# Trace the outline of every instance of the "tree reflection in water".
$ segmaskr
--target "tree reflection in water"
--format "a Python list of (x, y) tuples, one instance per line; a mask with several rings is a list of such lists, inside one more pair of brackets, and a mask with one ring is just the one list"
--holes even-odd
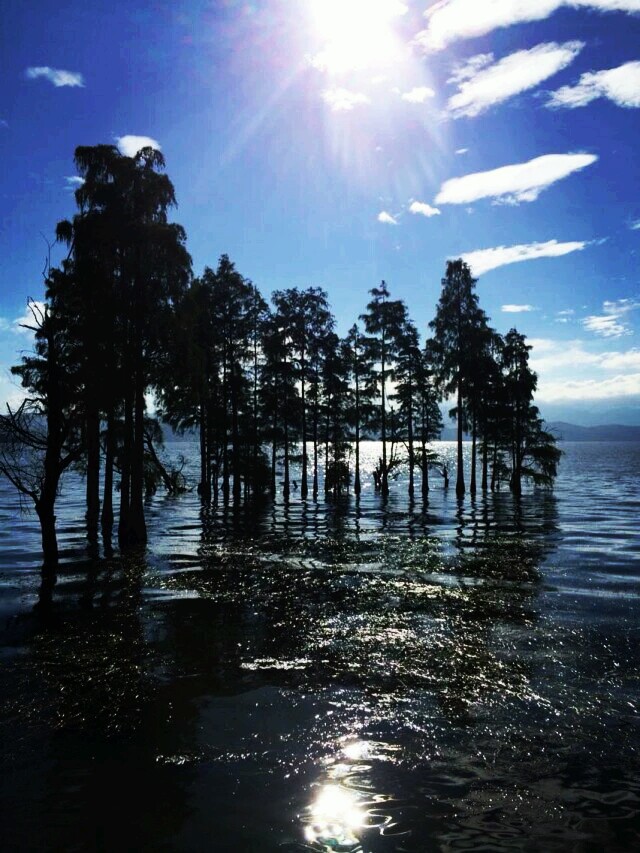
[[(549, 772), (561, 772), (562, 743), (550, 744), (553, 696), (540, 694), (539, 662), (534, 649), (544, 635), (537, 600), (542, 585), (539, 567), (555, 543), (555, 501), (549, 496), (516, 502), (503, 494), (458, 506), (453, 536), (438, 538), (431, 510), (408, 506), (391, 496), (384, 507), (372, 501), (353, 506), (307, 503), (265, 507), (259, 515), (208, 509), (181, 531), (178, 522), (164, 549), (62, 568), (57, 589), (43, 589), (39, 611), (16, 627), (25, 653), (7, 669), (9, 703), (4, 726), (22, 744), (7, 759), (21, 769), (14, 799), (20, 801), (8, 824), (13, 837), (67, 850), (99, 833), (103, 849), (122, 849), (126, 825), (135, 827), (126, 842), (142, 849), (196, 850), (215, 838), (215, 850), (314, 850), (423, 851), (448, 840), (467, 843), (480, 836), (499, 849), (503, 839), (522, 839), (525, 825), (561, 827), (558, 806), (532, 791)], [(46, 753), (48, 764), (37, 793), (30, 788), (33, 770)], [(175, 547), (191, 535), (198, 537), (195, 551)], [(105, 802), (123, 817), (111, 821)]]

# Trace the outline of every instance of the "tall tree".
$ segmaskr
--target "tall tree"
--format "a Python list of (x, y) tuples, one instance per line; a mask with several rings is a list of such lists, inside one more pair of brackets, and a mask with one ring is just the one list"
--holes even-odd
[(466, 357), (467, 348), (471, 340), (478, 309), (478, 297), (474, 291), (476, 280), (471, 274), (470, 267), (461, 259), (447, 262), (445, 276), (442, 280), (442, 290), (434, 320), (429, 324), (433, 334), (430, 349), (433, 357), (435, 378), (439, 388), (444, 395), (456, 395), (457, 441), (457, 468), (456, 493), (460, 498), (466, 492), (463, 465), (463, 439), (464, 405), (469, 368), (469, 361)]
[(357, 324), (354, 324), (349, 331), (346, 340), (346, 355), (349, 361), (353, 406), (351, 410), (350, 422), (353, 429), (353, 435), (355, 456), (354, 467), (354, 494), (358, 497), (361, 493), (360, 449), (361, 441), (366, 435), (366, 430), (374, 416), (374, 401), (377, 395), (377, 384), (370, 355), (370, 349)]
[(556, 446), (555, 438), (547, 431), (537, 409), (532, 402), (537, 385), (537, 376), (529, 367), (529, 353), (532, 347), (526, 344), (525, 336), (512, 329), (505, 336), (502, 354), (505, 391), (509, 414), (507, 438), (511, 462), (510, 489), (517, 495), (521, 495), (523, 478), (531, 478), (536, 485), (551, 485), (556, 475), (561, 452)]
[(406, 308), (402, 300), (392, 300), (385, 281), (382, 281), (380, 287), (369, 290), (372, 298), (368, 304), (366, 313), (361, 316), (368, 336), (367, 343), (372, 361), (375, 365), (380, 398), (379, 419), (382, 445), (381, 474), (381, 492), (385, 497), (389, 494), (388, 478), (389, 472), (387, 448), (387, 385), (392, 380), (397, 352), (406, 319)]

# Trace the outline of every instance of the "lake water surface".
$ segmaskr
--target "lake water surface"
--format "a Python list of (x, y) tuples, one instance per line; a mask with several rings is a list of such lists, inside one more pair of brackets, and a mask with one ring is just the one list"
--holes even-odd
[[(461, 502), (434, 476), (428, 506), (408, 505), (404, 480), (395, 481), (387, 503), (373, 493), (370, 477), (360, 503), (278, 502), (250, 515), (220, 508), (203, 512), (196, 493), (149, 499), (149, 549), (125, 558), (88, 555), (84, 531), (82, 483), (69, 476), (58, 510), (63, 563), (55, 589), (40, 588), (38, 529), (33, 515), (23, 515), (9, 486), (0, 480), (1, 800), (0, 844), (9, 851), (345, 851), (367, 853), (421, 853), (456, 850), (631, 851), (640, 849), (640, 444), (566, 443), (555, 493), (529, 492), (517, 503), (507, 491)], [(193, 444), (168, 446), (197, 460)], [(365, 454), (370, 467), (379, 449), (371, 442)], [(441, 445), (453, 458), (454, 444)]]

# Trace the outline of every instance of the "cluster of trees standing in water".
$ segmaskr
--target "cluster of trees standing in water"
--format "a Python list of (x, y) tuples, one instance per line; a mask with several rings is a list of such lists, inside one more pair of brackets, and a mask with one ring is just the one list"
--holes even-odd
[[(172, 492), (185, 487), (179, 470), (167, 470), (156, 450), (163, 420), (178, 431), (194, 430), (200, 441), (200, 498), (240, 505), (282, 489), (286, 501), (294, 488), (302, 500), (319, 495), (319, 468), (324, 468), (322, 487), (326, 495), (361, 494), (360, 441), (380, 438), (382, 451), (373, 475), (376, 488), (384, 498), (397, 471), (407, 470), (409, 497), (414, 500), (417, 476), (423, 501), (427, 499), (430, 469), (449, 479), (446, 464), (430, 446), (443, 430), (439, 401), (453, 399), (458, 430), (456, 494), (465, 494), (462, 447), (464, 432), (472, 436), (470, 492), (485, 491), (505, 482), (519, 495), (524, 477), (546, 487), (553, 483), (560, 454), (532, 402), (537, 380), (528, 363), (530, 346), (515, 329), (499, 336), (478, 304), (474, 278), (463, 260), (448, 261), (430, 337), (423, 343), (403, 301), (392, 298), (385, 282), (373, 288), (364, 313), (343, 338), (338, 335), (325, 291), (316, 287), (275, 291), (270, 306), (253, 283), (242, 276), (227, 256), (194, 278), (184, 229), (167, 218), (176, 198), (159, 152), (147, 147), (131, 158), (109, 145), (77, 148), (74, 160), (83, 183), (76, 192), (77, 214), (57, 226), (56, 237), (70, 248), (59, 268), (47, 268), (45, 303), (30, 302), (35, 349), (12, 369), (28, 393), (24, 403), (0, 416), (0, 472), (34, 504), (41, 525), (45, 566), (58, 563), (54, 507), (63, 473), (72, 466), (86, 475), (86, 518), (90, 535), (112, 538), (115, 491), (119, 492), (118, 538), (122, 547), (146, 542), (145, 495), (160, 482)], [(148, 416), (146, 399), (153, 392), (159, 417)], [(295, 481), (291, 477), (292, 462), (299, 466)]]

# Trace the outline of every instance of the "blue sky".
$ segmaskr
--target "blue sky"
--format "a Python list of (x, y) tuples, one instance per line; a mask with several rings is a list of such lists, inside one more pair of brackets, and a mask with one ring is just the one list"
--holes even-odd
[(161, 147), (180, 203), (174, 217), (185, 226), (196, 273), (224, 252), (268, 295), (274, 288), (320, 286), (326, 288), (343, 332), (365, 308), (368, 290), (384, 278), (395, 296), (405, 299), (423, 335), (434, 312), (446, 258), (464, 255), (478, 275), (480, 300), (500, 332), (515, 325), (534, 341), (532, 358), (540, 376), (538, 400), (544, 415), (582, 422), (640, 423), (640, 202), (636, 153), (640, 128), (640, 0), (443, 0), (287, 0), (195, 2), (36, 2), (5, 0), (0, 28), (0, 146), (3, 165), (0, 202), (0, 400), (16, 396), (7, 370), (29, 341), (16, 325), (28, 297), (40, 298), (47, 237), (52, 240), (56, 222), (73, 214), (73, 148), (118, 140), (125, 151), (133, 136), (148, 137)]

